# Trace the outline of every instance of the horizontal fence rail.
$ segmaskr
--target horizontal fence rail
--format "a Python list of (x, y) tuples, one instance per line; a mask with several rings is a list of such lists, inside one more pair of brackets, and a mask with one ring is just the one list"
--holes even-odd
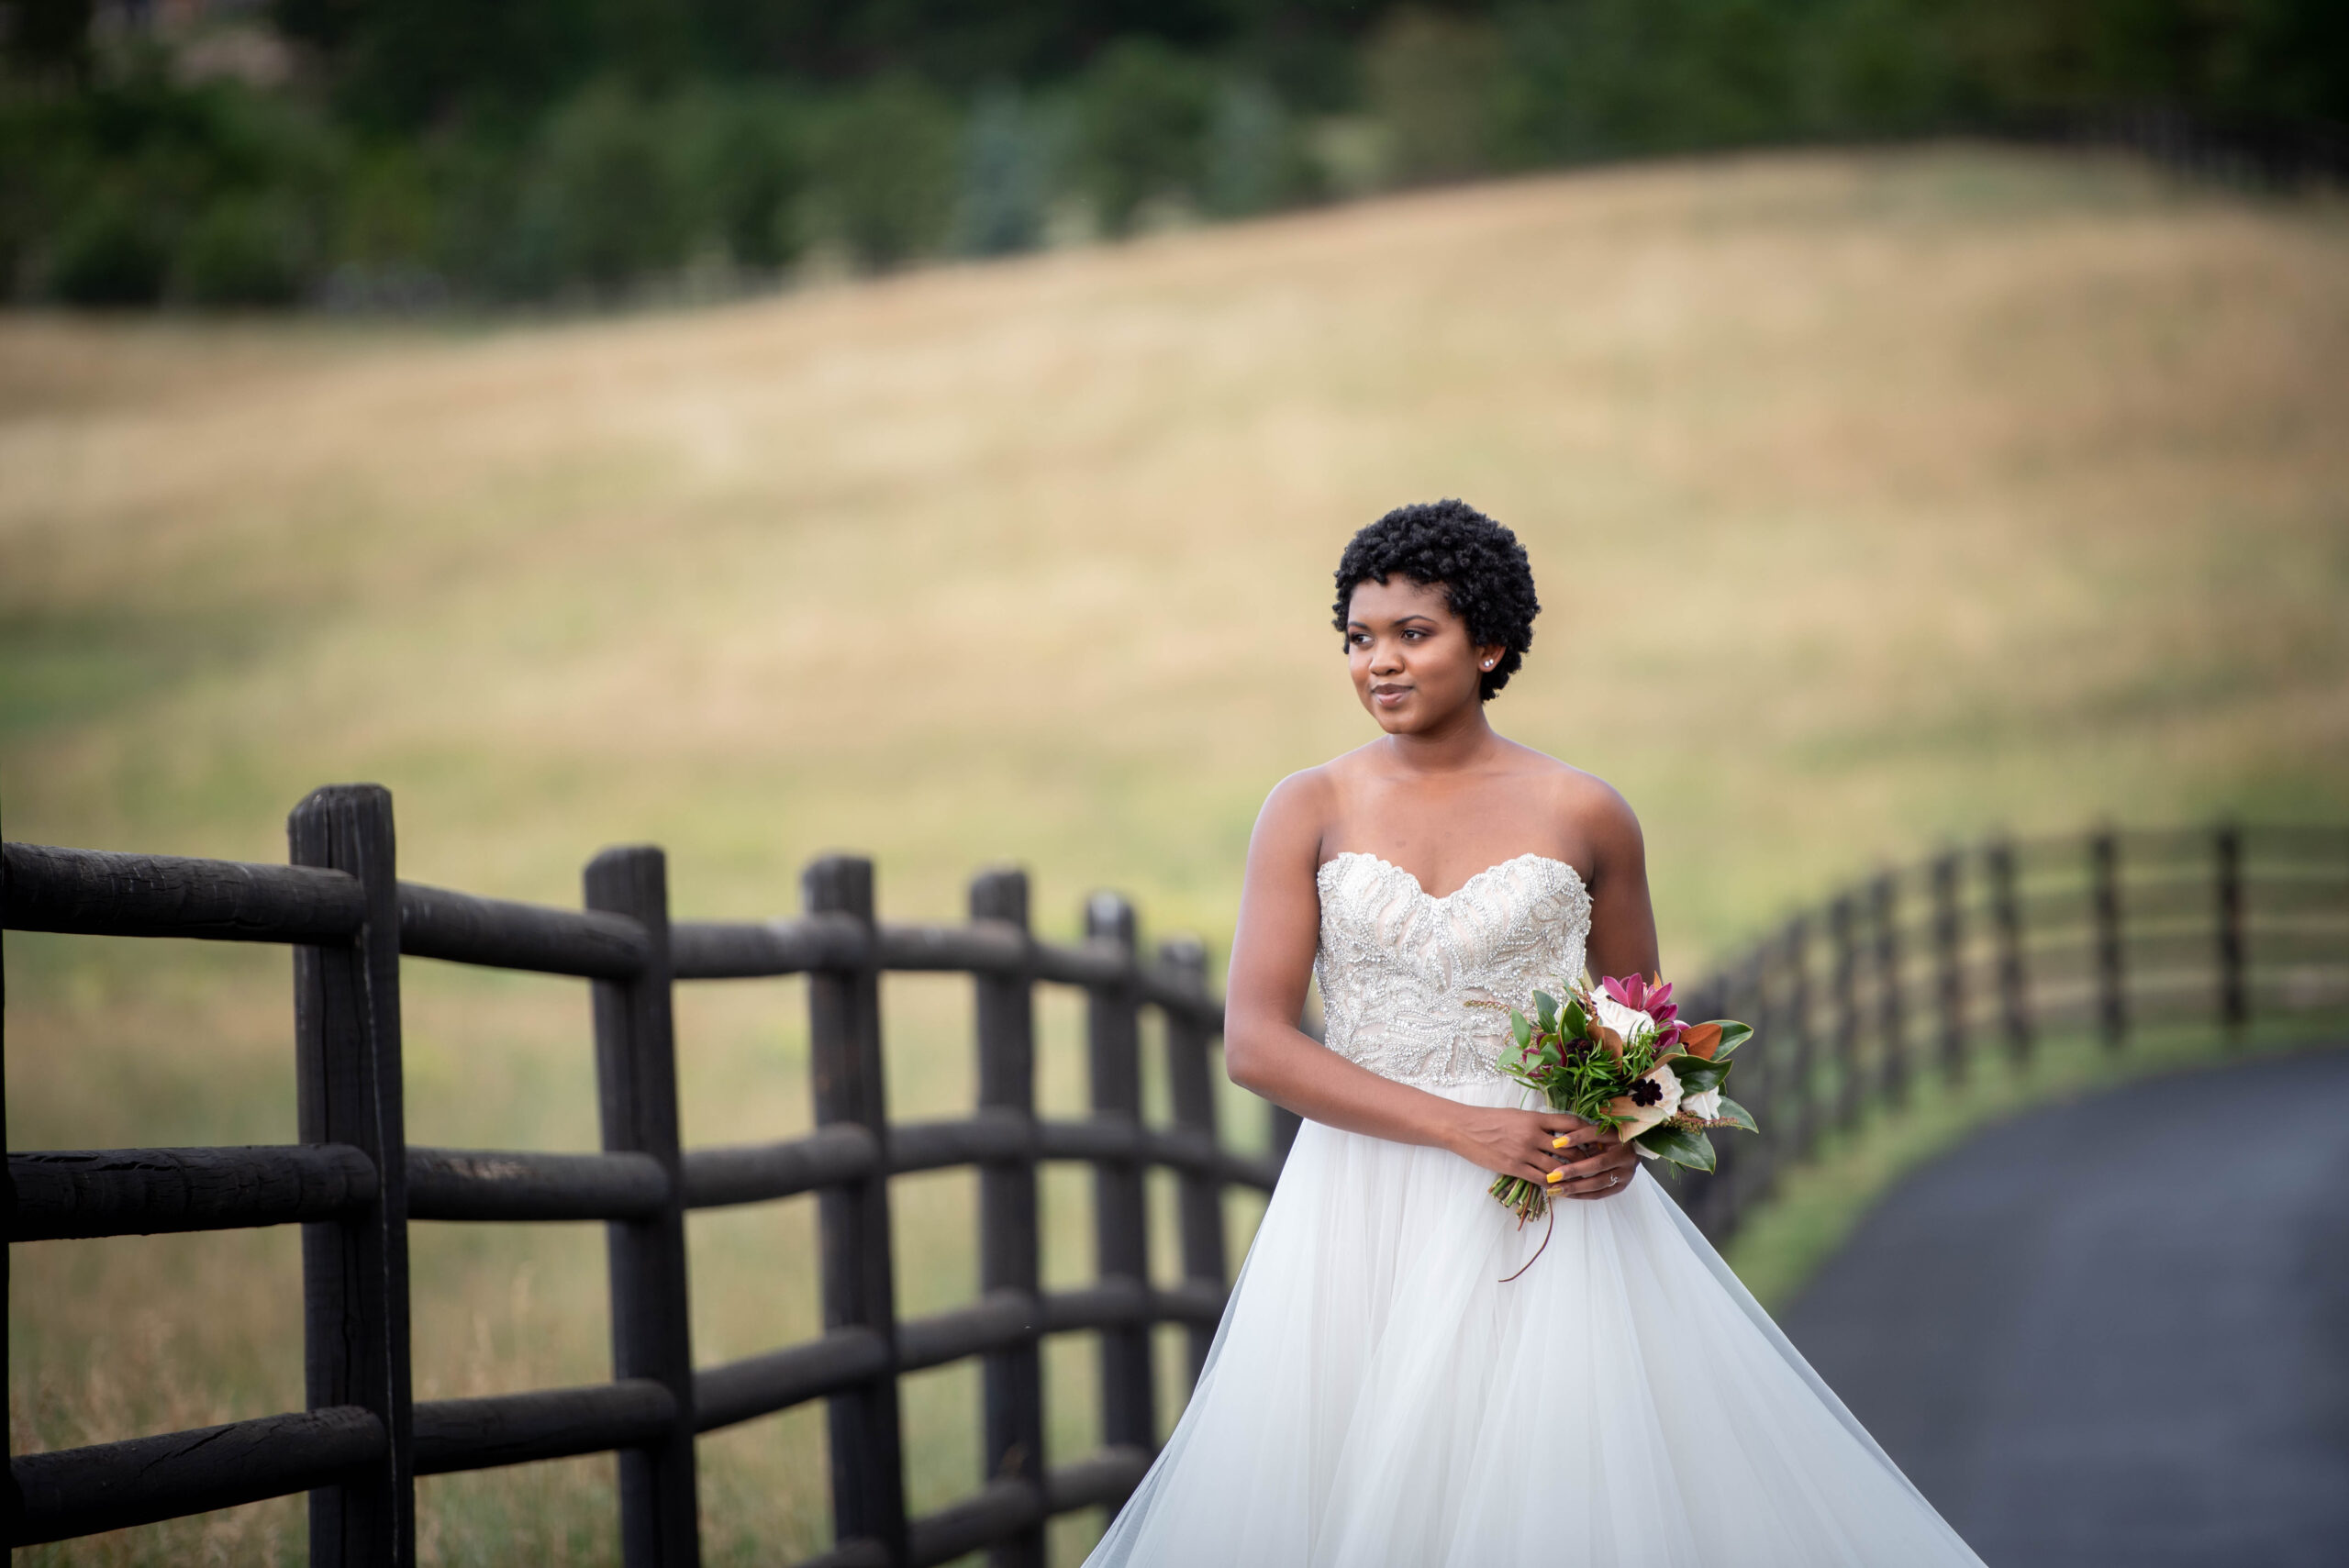
[(2257, 1023), (2349, 1018), (2349, 828), (2220, 825), (2201, 829), (2120, 830), (1984, 841), (1882, 872), (1800, 911), (1689, 991), (1691, 1016), (1735, 1016), (1756, 1024), (1757, 1039), (1742, 1056), (1737, 1094), (1760, 1122), (1760, 1136), (1718, 1140), (1719, 1168), (1682, 1190), (1691, 1218), (1717, 1242), (1726, 1240), (1782, 1172), (1879, 1109), (1898, 1109), (1925, 1081), (1965, 1082), (1987, 1056), (2018, 1066), (2029, 1063), (2045, 1034), (2084, 1030), (2117, 1052), (2151, 1027), (2212, 1026), (2236, 1038)]
[[(21, 1241), (303, 1224), (310, 1409), (11, 1460), (10, 1541), (54, 1540), (306, 1490), (313, 1563), (411, 1564), (415, 1477), (608, 1451), (619, 1455), (621, 1557), (633, 1568), (698, 1561), (694, 1437), (821, 1399), (829, 1407), (836, 1544), (808, 1566), (906, 1568), (985, 1551), (997, 1568), (1040, 1568), (1050, 1518), (1124, 1499), (1150, 1463), (1157, 1427), (1151, 1330), (1183, 1329), (1196, 1380), (1226, 1301), (1222, 1195), (1273, 1187), (1296, 1119), (1274, 1111), (1267, 1155), (1236, 1151), (1219, 1137), (1211, 1053), (1222, 1016), (1196, 942), (1141, 951), (1124, 901), (1097, 895), (1078, 943), (1037, 940), (1019, 873), (977, 878), (966, 926), (899, 926), (874, 918), (870, 862), (835, 856), (808, 868), (802, 915), (763, 922), (670, 922), (659, 851), (608, 851), (587, 868), (587, 909), (551, 909), (397, 881), (386, 792), (339, 785), (306, 799), (289, 824), (295, 865), (262, 865), (19, 845), (0, 850), (0, 926), (19, 930), (272, 942), (294, 947), (302, 1141), (282, 1147), (10, 1151), (9, 1240)], [(1764, 1133), (1722, 1142), (1720, 1171), (1683, 1189), (1691, 1215), (1717, 1240), (1823, 1139), (1992, 1056), (2025, 1062), (2048, 1031), (2085, 1029), (2117, 1051), (2150, 1024), (2196, 1018), (2238, 1032), (2267, 1018), (2349, 1012), (2349, 828), (2221, 828), (1991, 841), (1883, 872), (1799, 913), (1696, 988), (1688, 1010), (1754, 1021), (1741, 1088)], [(566, 1154), (408, 1146), (401, 1124), (397, 965), (402, 955), (579, 977), (593, 984), (604, 1150)], [(416, 1402), (408, 1392), (406, 1230), (410, 1221), (603, 1222), (610, 1242), (614, 1359), (608, 1384)], [(818, 1126), (775, 1142), (679, 1148), (672, 994), (676, 982), (806, 975)], [(694, 1365), (685, 1317), (685, 1212), (816, 1195), (825, 1331), (725, 1364)], [(967, 1118), (893, 1125), (885, 1115), (878, 976), (895, 971), (968, 973), (974, 988), (979, 1101)], [(980, 1294), (967, 1305), (916, 1319), (896, 1315), (886, 1187), (893, 1176), (956, 1166), (979, 1173)], [(974, 1357), (985, 1371), (982, 1485), (963, 1500), (918, 1518), (905, 1508), (898, 1379)], [(1098, 1340), (1104, 1448), (1070, 1462), (1046, 1463), (1041, 1339), (1072, 1331)], [(1049, 1160), (1093, 1167), (1099, 1280), (1072, 1290), (1041, 1288), (1036, 1170)], [(1090, 1115), (1050, 1119), (1036, 1114), (1034, 992), (1046, 984), (1085, 994)], [(1158, 1168), (1179, 1182), (1180, 1279), (1152, 1279), (1141, 1173)], [(1142, 1120), (1138, 1017), (1161, 1013), (1168, 1126)]]
[[(271, 942), (295, 948), (302, 1142), (282, 1147), (10, 1151), (10, 1241), (303, 1224), (310, 1409), (200, 1429), (11, 1458), (10, 1541), (55, 1540), (306, 1490), (311, 1497), (310, 1559), (316, 1564), (412, 1564), (415, 1477), (608, 1451), (619, 1455), (621, 1556), (633, 1568), (698, 1561), (693, 1437), (819, 1399), (831, 1409), (837, 1544), (814, 1562), (907, 1568), (986, 1550), (996, 1564), (1039, 1564), (1051, 1517), (1122, 1501), (1150, 1462), (1147, 1337), (1163, 1323), (1190, 1335), (1194, 1377), (1227, 1297), (1219, 1203), (1231, 1186), (1270, 1191), (1295, 1120), (1275, 1114), (1268, 1156), (1233, 1151), (1218, 1138), (1209, 1054), (1222, 1018), (1197, 943), (1141, 952), (1123, 901), (1097, 895), (1083, 942), (1053, 945), (1030, 934), (1024, 876), (993, 872), (974, 885), (972, 923), (959, 928), (875, 921), (870, 863), (837, 856), (809, 868), (805, 914), (766, 922), (670, 922), (659, 851), (609, 851), (588, 866), (584, 910), (514, 903), (396, 880), (388, 793), (340, 785), (309, 796), (288, 824), (296, 864), (264, 865), (7, 843), (0, 852), (0, 925), (14, 930)], [(580, 977), (593, 983), (605, 1150), (571, 1153), (411, 1147), (402, 1135), (397, 994), (401, 956)], [(605, 1223), (612, 1258), (614, 1379), (604, 1385), (421, 1402), (408, 1395), (406, 1227), (417, 1221)], [(672, 990), (676, 981), (807, 975), (819, 1126), (770, 1143), (685, 1150), (677, 1146)], [(818, 1196), (827, 1329), (817, 1340), (696, 1368), (685, 1332), (684, 1212), (803, 1195)], [(964, 1118), (891, 1125), (881, 1089), (879, 974), (894, 972), (967, 973), (977, 988), (982, 1103)], [(1148, 1277), (1147, 1213), (1130, 1205), (1095, 1285), (1041, 1290), (1034, 1171), (1045, 1161), (1086, 1162), (1131, 1193), (1144, 1169), (1171, 1170), (1182, 1184), (1184, 1277), (1171, 1284)], [(969, 1305), (926, 1318), (898, 1318), (888, 1263), (887, 1183), (894, 1175), (975, 1166), (982, 1184), (982, 1293)], [(985, 1362), (985, 1468), (978, 1492), (932, 1515), (907, 1517), (896, 1410), (901, 1375), (972, 1358)], [(1104, 1339), (1106, 1445), (1074, 1462), (1044, 1464), (1040, 1339), (1080, 1330)], [(1040, 984), (1084, 991), (1096, 1086), (1091, 1117), (1052, 1119), (1035, 1115), (1032, 991)], [(1163, 1015), (1174, 1126), (1140, 1119), (1136, 1021), (1143, 1007)]]

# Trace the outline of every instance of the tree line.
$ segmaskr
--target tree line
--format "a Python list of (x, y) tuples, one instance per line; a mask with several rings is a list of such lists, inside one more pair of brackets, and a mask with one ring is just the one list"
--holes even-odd
[(1174, 222), (1247, 216), (1391, 187), (1660, 152), (2021, 127), (2156, 107), (2220, 121), (2349, 124), (2349, 8), (2333, 0), (1462, 0), (1443, 6), (1312, 0), (216, 0), (174, 31), (142, 0), (6, 0), (7, 66), (0, 83), (0, 292), (10, 299), (103, 306), (478, 304), (622, 298), (651, 289), (731, 289), (822, 262), (877, 271), (937, 254), (995, 255)]

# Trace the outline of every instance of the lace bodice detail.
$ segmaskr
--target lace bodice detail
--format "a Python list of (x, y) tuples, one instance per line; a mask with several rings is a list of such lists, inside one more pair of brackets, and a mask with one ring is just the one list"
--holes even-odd
[(1425, 1087), (1462, 1085), (1487, 1078), (1508, 1039), (1508, 1006), (1525, 1007), (1536, 987), (1554, 989), (1581, 976), (1590, 920), (1590, 899), (1575, 867), (1562, 861), (1528, 853), (1486, 869), (1442, 899), (1429, 895), (1411, 873), (1364, 851), (1346, 851), (1320, 866), (1317, 877), (1320, 904), (1319, 945), (1315, 962), (1329, 1048), (1387, 1078)]

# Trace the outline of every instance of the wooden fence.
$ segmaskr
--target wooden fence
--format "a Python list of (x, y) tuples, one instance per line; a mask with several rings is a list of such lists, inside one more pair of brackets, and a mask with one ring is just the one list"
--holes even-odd
[(1715, 1241), (1724, 1241), (1784, 1168), (1812, 1157), (1825, 1137), (1907, 1103), (1925, 1074), (1962, 1082), (1987, 1051), (2025, 1066), (2043, 1032), (2087, 1030), (2120, 1052), (2139, 1029), (2160, 1024), (2210, 1025), (2235, 1040), (2258, 1021), (2332, 1019), (2349, 1033), (2349, 828), (2219, 827), (2202, 829), (2088, 833), (2026, 840), (2000, 839), (1882, 873), (1803, 910), (1689, 992), (1690, 1017), (1736, 1016), (1756, 1025), (1757, 1038), (1742, 1056), (1736, 1095), (1758, 1118), (1761, 1135), (1716, 1137), (1718, 1170), (1679, 1189), (1690, 1216)]
[[(966, 927), (879, 924), (869, 862), (829, 857), (806, 871), (803, 917), (764, 924), (672, 922), (660, 850), (616, 848), (587, 865), (583, 911), (503, 902), (397, 881), (389, 794), (364, 784), (320, 789), (291, 815), (291, 865), (261, 865), (6, 844), (0, 924), (15, 929), (284, 943), (294, 947), (299, 1143), (279, 1147), (9, 1152), (11, 1241), (302, 1223), (307, 1410), (10, 1460), (9, 1540), (49, 1541), (307, 1490), (312, 1563), (329, 1568), (413, 1562), (415, 1477), (618, 1450), (622, 1558), (632, 1568), (697, 1562), (696, 1435), (819, 1398), (827, 1400), (836, 1547), (813, 1561), (835, 1568), (936, 1564), (985, 1548), (999, 1568), (1040, 1566), (1050, 1516), (1124, 1499), (1156, 1443), (1152, 1327), (1184, 1325), (1195, 1379), (1226, 1299), (1222, 1195), (1233, 1184), (1269, 1191), (1296, 1123), (1275, 1112), (1271, 1158), (1237, 1154), (1219, 1141), (1211, 1050), (1222, 1018), (1196, 942), (1138, 953), (1132, 910), (1113, 895), (1088, 903), (1084, 944), (1056, 947), (1030, 936), (1025, 876), (998, 871), (974, 882)], [(399, 962), (404, 954), (590, 980), (604, 1153), (552, 1153), (410, 1147), (403, 1132)], [(615, 1376), (606, 1385), (417, 1403), (409, 1395), (409, 1221), (606, 1221)], [(681, 1150), (671, 996), (675, 981), (807, 974), (816, 1131), (787, 1142)], [(719, 1366), (696, 1367), (688, 1334), (685, 1211), (815, 1192), (818, 1207), (823, 1336)], [(884, 971), (966, 972), (975, 979), (979, 1106), (968, 1119), (892, 1127), (885, 1117), (879, 977)], [(896, 1318), (887, 1184), (893, 1174), (970, 1164), (979, 1168), (981, 1294), (974, 1305), (920, 1319)], [(965, 1500), (918, 1519), (906, 1516), (897, 1389), (904, 1373), (984, 1357), (984, 1485)], [(1099, 1334), (1104, 1449), (1073, 1464), (1046, 1468), (1040, 1336), (1072, 1329)], [(1070, 1292), (1040, 1289), (1036, 1170), (1046, 1159), (1093, 1164), (1099, 1283)], [(1091, 1116), (1054, 1121), (1035, 1115), (1035, 984), (1080, 986), (1085, 994)], [(1143, 1175), (1153, 1165), (1179, 1173), (1182, 1284), (1152, 1285)], [(1145, 1006), (1163, 1014), (1172, 1128), (1143, 1125), (1139, 1020)]]
[[(1171, 942), (1145, 960), (1123, 900), (1097, 895), (1079, 947), (1034, 940), (1019, 873), (981, 875), (963, 928), (879, 924), (869, 862), (835, 856), (807, 869), (802, 917), (768, 923), (672, 923), (659, 850), (613, 849), (590, 862), (579, 912), (485, 899), (397, 881), (389, 795), (371, 785), (319, 790), (292, 814), (290, 866), (255, 865), (6, 844), (0, 924), (18, 929), (276, 942), (294, 946), (300, 1143), (284, 1147), (9, 1153), (12, 1241), (303, 1223), (308, 1407), (305, 1411), (10, 1460), (9, 1539), (35, 1543), (307, 1490), (315, 1564), (411, 1563), (415, 1476), (618, 1450), (623, 1558), (632, 1567), (696, 1562), (696, 1435), (818, 1398), (828, 1401), (836, 1546), (814, 1562), (902, 1568), (986, 1550), (998, 1566), (1040, 1564), (1050, 1516), (1123, 1500), (1146, 1467), (1158, 1429), (1149, 1337), (1157, 1323), (1184, 1325), (1195, 1379), (1226, 1298), (1221, 1197), (1231, 1184), (1269, 1190), (1296, 1122), (1275, 1111), (1271, 1157), (1240, 1155), (1218, 1140), (1212, 1047), (1222, 1019), (1197, 944)], [(1987, 1048), (2024, 1063), (2043, 1031), (2088, 1029), (2117, 1051), (2148, 1021), (2205, 1018), (2232, 1032), (2286, 1016), (2349, 1018), (2349, 828), (2221, 828), (1993, 842), (1881, 874), (1805, 911), (1690, 994), (1690, 1013), (1744, 1017), (1758, 1027), (1738, 1082), (1765, 1132), (1720, 1140), (1720, 1170), (1681, 1188), (1691, 1215), (1717, 1240), (1829, 1133), (1907, 1101), (1924, 1073), (1963, 1079)], [(591, 980), (604, 1153), (551, 1154), (409, 1147), (403, 1137), (399, 964), (402, 954)], [(409, 1397), (406, 1226), (411, 1219), (607, 1222), (614, 1381), (584, 1387), (418, 1403)], [(788, 1142), (682, 1151), (671, 1007), (675, 981), (807, 974), (817, 1131)], [(695, 1367), (687, 1329), (684, 1211), (818, 1194), (824, 1335), (725, 1365)], [(889, 970), (969, 973), (975, 984), (979, 1106), (968, 1119), (894, 1127), (885, 1118), (879, 976)], [(896, 1317), (887, 1182), (893, 1174), (968, 1164), (979, 1168), (981, 1294), (974, 1305), (921, 1319)], [(985, 1358), (984, 1485), (962, 1502), (916, 1520), (905, 1513), (897, 1379), (971, 1356)], [(1073, 1329), (1099, 1334), (1104, 1449), (1068, 1466), (1046, 1468), (1040, 1337)], [(1040, 1289), (1036, 1167), (1043, 1159), (1092, 1163), (1099, 1284), (1065, 1293)], [(1033, 987), (1045, 982), (1085, 992), (1091, 1116), (1054, 1121), (1035, 1115)], [(1152, 1285), (1143, 1173), (1155, 1164), (1179, 1173), (1182, 1284)], [(1163, 1014), (1171, 1128), (1142, 1123), (1140, 1015)]]

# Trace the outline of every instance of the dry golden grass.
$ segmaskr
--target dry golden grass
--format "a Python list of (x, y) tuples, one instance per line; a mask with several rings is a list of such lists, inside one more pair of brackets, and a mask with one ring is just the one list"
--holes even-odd
[[(1040, 924), (1065, 933), (1088, 886), (1131, 889), (1154, 929), (1227, 934), (1248, 823), (1273, 780), (1364, 738), (1325, 613), (1330, 567), (1349, 531), (1399, 500), (1464, 495), (1527, 539), (1549, 603), (1530, 667), (1495, 709), (1504, 729), (1612, 778), (1643, 813), (1667, 951), (1683, 972), (1832, 878), (1946, 833), (2205, 815), (2332, 816), (2349, 798), (2349, 213), (2178, 187), (2132, 165), (1962, 148), (1725, 161), (1532, 180), (684, 314), (480, 330), (0, 322), (0, 771), (9, 838), (278, 859), (282, 814), (315, 783), (370, 777), (395, 790), (407, 875), (507, 895), (572, 901), (579, 864), (607, 841), (662, 842), (682, 912), (732, 916), (789, 909), (803, 861), (841, 844), (877, 854), (886, 914), (951, 918), (970, 868), (1012, 858), (1036, 872)], [(17, 1147), (278, 1140), (292, 1130), (284, 957), (9, 940), (9, 1142)], [(299, 1402), (289, 1240), (17, 1248), (10, 1312), (14, 1440), (42, 1447)], [(420, 1141), (584, 1148), (594, 1140), (584, 1000), (574, 986), (416, 966), (408, 1006), (411, 1135)], [(428, 1396), (595, 1377), (602, 1372), (601, 1262), (592, 1231), (418, 1231), (417, 1389)], [(689, 1140), (775, 1136), (805, 1124), (804, 1046), (790, 986), (690, 994), (681, 1025)], [(429, 1559), (609, 1561), (606, 1463), (426, 1484)], [(696, 1333), (710, 1359), (794, 1339), (814, 1323), (805, 1212), (696, 1219)], [(713, 1558), (766, 1561), (824, 1539), (820, 1422), (801, 1414), (704, 1445)], [(900, 1114), (944, 1114), (968, 1095), (965, 1004), (945, 981), (892, 984), (892, 1097)], [(297, 1512), (275, 1504), (43, 1557), (73, 1562), (245, 1561), (298, 1548)], [(967, 1186), (911, 1183), (898, 1203), (907, 1307), (943, 1307), (970, 1290)], [(971, 1378), (945, 1373), (909, 1390), (917, 1498), (935, 1505), (974, 1480)], [(1085, 1445), (1083, 1351), (1054, 1346), (1057, 1446)], [(1054, 1272), (1084, 1270), (1082, 1190), (1053, 1191)], [(1059, 1012), (1049, 1093), (1074, 1096), (1074, 1018)]]

